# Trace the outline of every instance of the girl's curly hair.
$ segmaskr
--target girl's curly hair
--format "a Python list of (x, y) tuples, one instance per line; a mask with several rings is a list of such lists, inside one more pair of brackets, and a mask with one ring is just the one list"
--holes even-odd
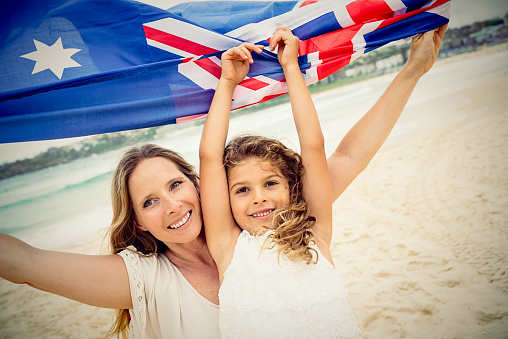
[(302, 178), (304, 174), (304, 169), (300, 155), (287, 147), (281, 142), (277, 140), (257, 135), (242, 135), (234, 138), (226, 145), (224, 153), (224, 164), (228, 177), (231, 170), (236, 166), (250, 159), (254, 158), (260, 161), (265, 161), (278, 168), (287, 180), (289, 188), (289, 204), (276, 211), (273, 222), (276, 230), (267, 237), (266, 247), (270, 249), (278, 244), (278, 254), (284, 253), (292, 261), (305, 261), (309, 264), (317, 262), (317, 253), (310, 245), (314, 243), (311, 229), (317, 220), (308, 214), (308, 206), (302, 195)]

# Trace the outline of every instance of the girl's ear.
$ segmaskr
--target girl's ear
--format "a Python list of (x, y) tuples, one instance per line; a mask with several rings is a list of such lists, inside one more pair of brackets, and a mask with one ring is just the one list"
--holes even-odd
[(134, 219), (134, 223), (135, 227), (142, 231), (148, 231), (148, 229), (139, 223), (135, 220)]

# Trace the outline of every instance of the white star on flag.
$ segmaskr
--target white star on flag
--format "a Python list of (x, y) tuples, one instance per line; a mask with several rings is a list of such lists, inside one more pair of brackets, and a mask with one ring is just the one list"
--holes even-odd
[(32, 74), (38, 73), (47, 69), (49, 69), (60, 79), (61, 79), (64, 69), (74, 67), (80, 67), (82, 66), (70, 57), (81, 50), (81, 49), (70, 48), (64, 49), (60, 37), (53, 45), (49, 46), (41, 42), (34, 39), (35, 46), (37, 50), (33, 52), (21, 56), (20, 57), (36, 61)]

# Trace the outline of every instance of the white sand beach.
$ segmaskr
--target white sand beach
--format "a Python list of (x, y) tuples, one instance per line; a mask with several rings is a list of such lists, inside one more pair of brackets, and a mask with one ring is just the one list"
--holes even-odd
[[(335, 203), (335, 262), (347, 286), (357, 318), (366, 338), (508, 338), (508, 74), (505, 68), (499, 80), (451, 96), (448, 100), (462, 103), (456, 109), (470, 114), (460, 122), (447, 127), (386, 143), (368, 167)], [(407, 109), (406, 116), (424, 114), (429, 110), (441, 110), (439, 100)]]
[[(475, 81), (467, 89), (408, 105), (400, 123), (409, 126), (421, 123), (419, 117), (431, 117), (416, 132), (398, 133), (390, 137), (369, 166), (334, 204), (334, 239), (332, 243), (335, 264), (351, 297), (351, 302), (364, 338), (508, 338), (508, 68), (501, 68), (495, 77)], [(20, 285), (0, 280), (0, 338), (103, 338), (112, 322), (113, 311), (96, 308)], [(481, 51), (438, 61), (431, 72), (436, 73), (451, 63), (458, 65), (468, 60), (481, 60), (486, 54), (501, 53), (508, 55), (506, 44), (487, 48)], [(101, 238), (69, 249), (79, 253), (100, 254)], [(460, 117), (448, 121), (448, 116)]]

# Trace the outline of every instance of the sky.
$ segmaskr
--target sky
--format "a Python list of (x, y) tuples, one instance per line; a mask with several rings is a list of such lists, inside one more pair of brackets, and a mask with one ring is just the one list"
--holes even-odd
[[(453, 28), (496, 17), (503, 16), (508, 12), (508, 0), (452, 0), (452, 12), (449, 27)], [(83, 137), (75, 138), (56, 140), (6, 144), (0, 144), (0, 164), (34, 156), (45, 151), (51, 147), (59, 147), (71, 144), (84, 139)], [(162, 8), (168, 8), (180, 3), (189, 1), (169, 0), (140, 0), (144, 2)], [(335, 0), (324, 0), (327, 1), (337, 1)], [(234, 0), (237, 1), (246, 1), (244, 0)], [(196, 1), (204, 1), (202, 0), (193, 0)]]
[(459, 27), (479, 21), (490, 19), (496, 17), (503, 17), (508, 11), (508, 0), (452, 0), (452, 12), (449, 27), (454, 28)]
[[(476, 21), (480, 21), (499, 16), (504, 16), (508, 11), (508, 0), (452, 0), (452, 14), (449, 27), (458, 27), (472, 23)], [(190, 1), (168, 0), (140, 0), (140, 1), (162, 8), (168, 8), (180, 3)], [(233, 0), (236, 1), (250, 1), (248, 0)], [(336, 0), (323, 0), (326, 1), (338, 1)], [(205, 0), (193, 0), (196, 1), (207, 1)]]

